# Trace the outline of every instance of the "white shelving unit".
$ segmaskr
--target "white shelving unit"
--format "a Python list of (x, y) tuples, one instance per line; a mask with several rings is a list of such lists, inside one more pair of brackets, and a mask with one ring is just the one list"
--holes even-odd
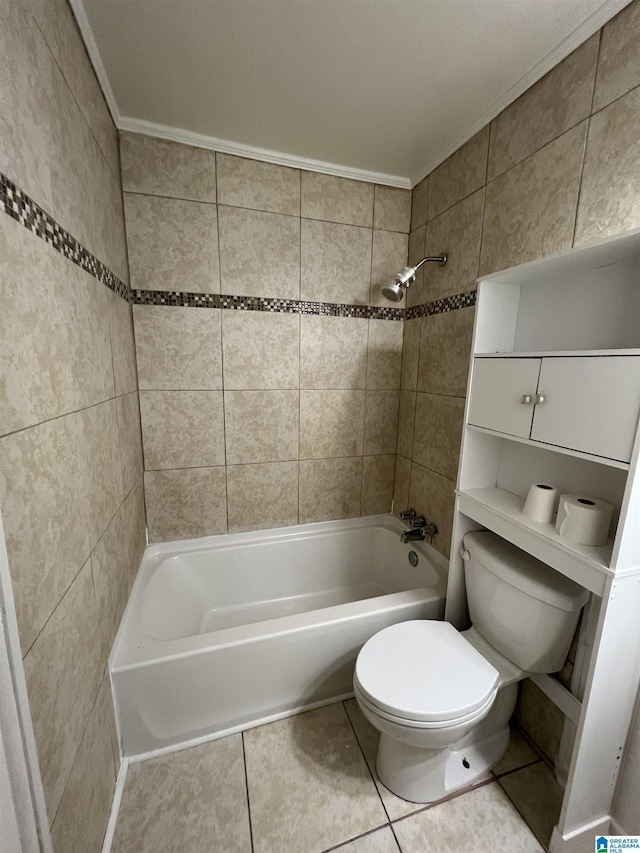
[[(566, 715), (573, 745), (561, 816), (551, 841), (551, 853), (574, 853), (592, 848), (594, 835), (608, 832), (612, 798), (640, 684), (640, 340), (640, 231), (503, 271), (480, 281), (458, 478), (446, 618), (461, 629), (468, 625), (463, 562), (459, 552), (464, 536), (471, 530), (489, 529), (579, 583), (592, 593), (581, 641), (590, 651), (575, 669), (570, 692), (550, 675), (535, 676), (534, 681)], [(521, 512), (531, 483), (548, 482), (562, 492), (600, 497), (615, 506), (608, 542), (599, 548), (573, 544), (556, 533), (555, 525), (533, 522)]]

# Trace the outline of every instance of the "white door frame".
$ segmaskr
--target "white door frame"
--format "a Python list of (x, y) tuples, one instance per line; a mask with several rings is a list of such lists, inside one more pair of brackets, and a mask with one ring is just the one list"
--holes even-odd
[(52, 845), (29, 705), (23, 666), (2, 521), (0, 515), (0, 825), (2, 829), (2, 849), (18, 853), (52, 853)]

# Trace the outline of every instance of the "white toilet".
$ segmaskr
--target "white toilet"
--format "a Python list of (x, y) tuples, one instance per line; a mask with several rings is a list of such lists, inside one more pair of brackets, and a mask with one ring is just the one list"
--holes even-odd
[(488, 772), (503, 756), (509, 743), (509, 723), (517, 698), (517, 682), (531, 673), (554, 673), (563, 667), (588, 591), (491, 532), (472, 532), (464, 538), (465, 579), (472, 628), (460, 633), (448, 622), (418, 620), (395, 624), (374, 635), (361, 649), (355, 666), (354, 693), (364, 715), (381, 733), (376, 765), (379, 778), (387, 788), (405, 800), (418, 803), (432, 802), (471, 784)]

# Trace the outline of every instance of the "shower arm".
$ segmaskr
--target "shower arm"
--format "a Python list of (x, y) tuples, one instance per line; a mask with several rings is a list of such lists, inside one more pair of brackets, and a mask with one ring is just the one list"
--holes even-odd
[(414, 271), (417, 271), (424, 263), (429, 262), (437, 262), (441, 266), (445, 265), (447, 261), (447, 254), (448, 253), (444, 252), (437, 256), (431, 256), (423, 258), (420, 262), (413, 267)]

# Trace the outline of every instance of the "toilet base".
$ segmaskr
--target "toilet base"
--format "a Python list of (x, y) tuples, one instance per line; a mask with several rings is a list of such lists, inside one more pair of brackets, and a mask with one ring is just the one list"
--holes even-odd
[(455, 746), (448, 749), (422, 750), (401, 743), (385, 735), (381, 735), (376, 764), (376, 768), (379, 779), (390, 791), (405, 800), (416, 803), (430, 803), (441, 799), (456, 791), (472, 785), (486, 775), (503, 757), (509, 744), (510, 731), (508, 727), (476, 744)]

